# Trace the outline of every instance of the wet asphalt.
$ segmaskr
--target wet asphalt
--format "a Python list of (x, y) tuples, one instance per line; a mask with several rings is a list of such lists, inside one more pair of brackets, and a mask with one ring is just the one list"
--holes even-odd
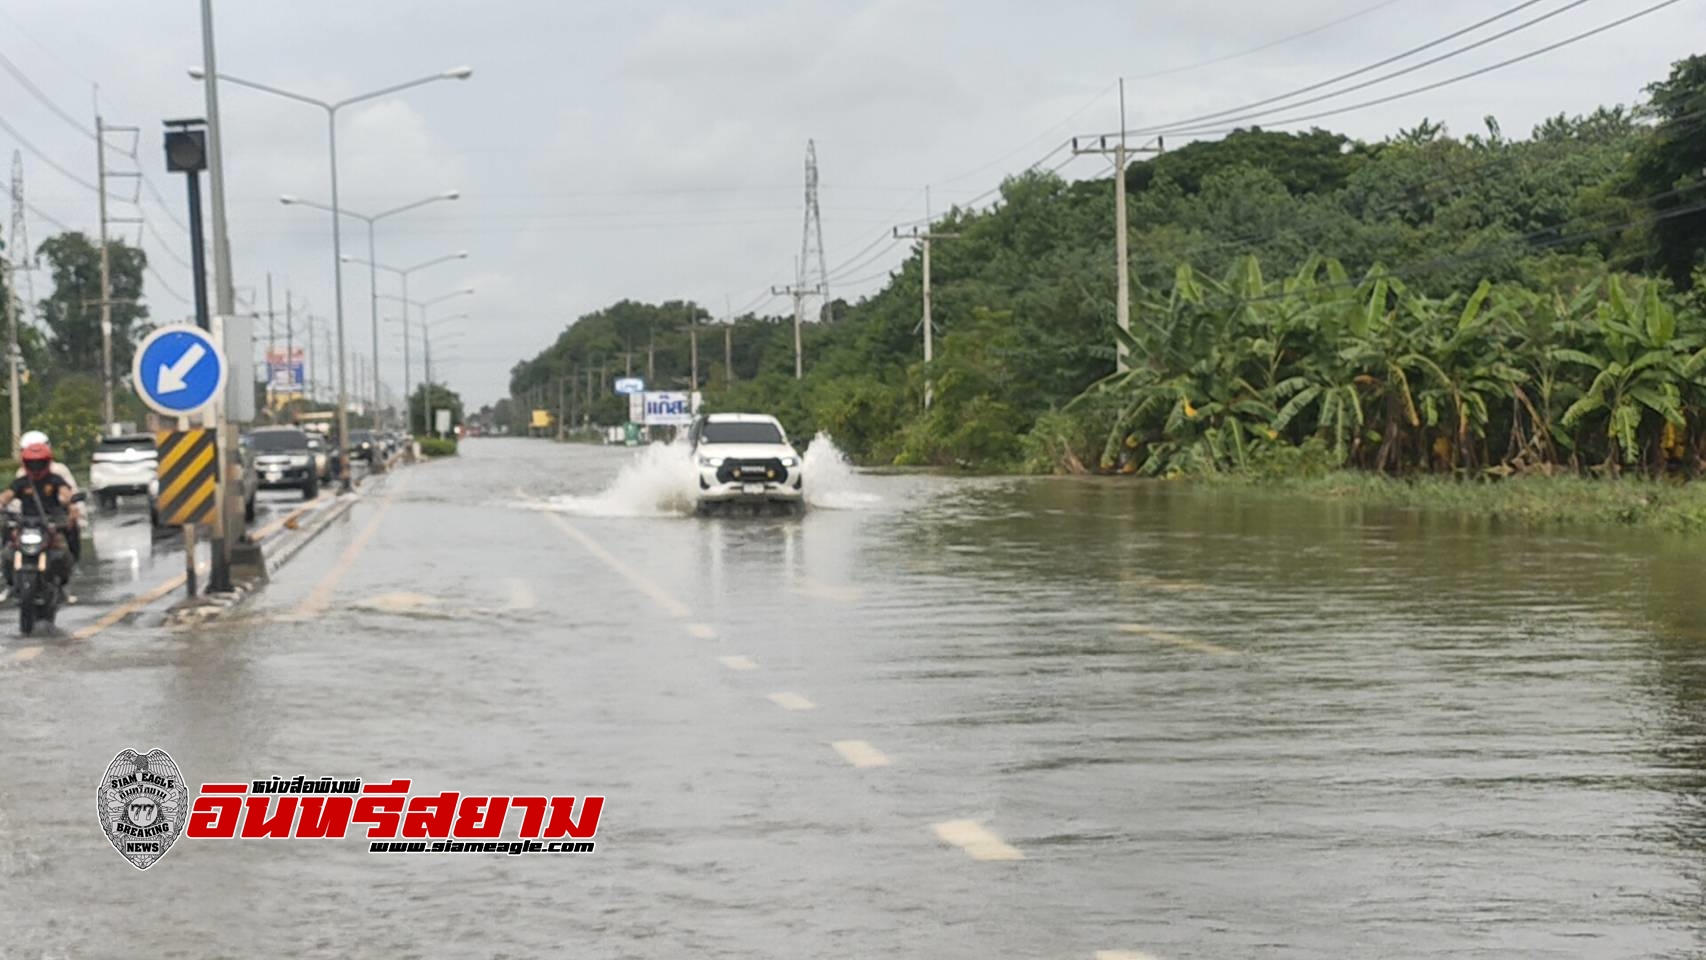
[[(0, 957), (216, 956), (811, 957), (1209, 957), (1698, 957), (1706, 948), (1706, 603), (1699, 543), (1620, 531), (1540, 532), (1457, 518), (1275, 500), (1133, 482), (809, 474), (819, 502), (802, 519), (689, 518), (656, 452), (494, 439), (465, 442), (463, 456), (376, 477), (357, 504), (230, 619), (191, 631), (124, 625), (83, 643), (50, 643), (0, 679)], [(122, 861), (96, 824), (95, 785), (115, 752), (163, 746), (194, 783), (271, 776), (412, 777), (416, 790), (607, 796), (594, 853), (564, 856), (374, 856), (363, 841), (182, 841), (145, 873)], [(125, 546), (126, 525), (100, 523), (101, 597), (183, 566), (168, 549)]]

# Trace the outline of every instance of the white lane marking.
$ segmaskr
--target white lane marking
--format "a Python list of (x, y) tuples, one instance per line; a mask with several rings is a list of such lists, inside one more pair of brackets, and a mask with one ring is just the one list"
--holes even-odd
[(561, 516), (554, 513), (545, 513), (546, 518), (557, 526), (608, 567), (622, 576), (672, 616), (685, 620), (691, 613), (690, 609), (669, 594), (660, 586), (625, 563)]
[(21, 662), (30, 660), (41, 654), (44, 648), (40, 646), (32, 646), (19, 649), (14, 652), (11, 658), (14, 662)]
[(734, 655), (730, 656), (719, 656), (716, 660), (729, 669), (739, 671), (751, 671), (757, 669), (757, 664), (748, 657), (741, 655)]
[(1022, 852), (1006, 843), (981, 823), (973, 820), (954, 820), (934, 824), (933, 828), (938, 838), (944, 842), (962, 849), (973, 858), (979, 860), (1016, 860), (1025, 859)]
[(864, 592), (862, 588), (851, 586), (828, 584), (809, 577), (798, 577), (793, 584), (794, 591), (803, 595), (847, 603), (856, 601), (862, 597)]
[(812, 710), (816, 706), (808, 699), (798, 694), (789, 692), (768, 693), (767, 698), (783, 709), (794, 711)]
[(1235, 656), (1238, 651), (1218, 644), (1165, 631), (1144, 624), (1121, 624), (1118, 629), (1126, 632), (1144, 636), (1155, 641), (1215, 656)]
[(891, 762), (889, 758), (867, 741), (859, 740), (834, 741), (831, 745), (842, 758), (856, 768), (868, 768), (886, 766)]
[(689, 634), (698, 639), (708, 640), (717, 638), (717, 634), (714, 628), (706, 624), (700, 623), (695, 623), (688, 625), (687, 630)]
[(537, 595), (528, 582), (518, 578), (510, 578), (509, 583), (509, 604), (512, 609), (519, 610), (530, 610), (536, 607), (538, 603)]
[(1095, 960), (1160, 960), (1156, 956), (1142, 951), (1130, 950), (1098, 950), (1094, 955)]

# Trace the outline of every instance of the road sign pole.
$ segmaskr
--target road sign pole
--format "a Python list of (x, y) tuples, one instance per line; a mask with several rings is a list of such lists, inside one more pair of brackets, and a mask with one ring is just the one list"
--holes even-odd
[[(193, 599), (198, 593), (196, 559), (196, 527), (193, 523), (183, 526), (183, 535), (185, 559), (185, 574), (186, 596)], [(177, 422), (179, 431), (187, 431), (190, 427), (190, 419), (186, 416), (179, 416)]]

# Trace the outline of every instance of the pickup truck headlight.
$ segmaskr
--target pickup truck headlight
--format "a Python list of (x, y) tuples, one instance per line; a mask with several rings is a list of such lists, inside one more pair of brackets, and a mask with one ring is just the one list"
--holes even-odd
[(789, 456), (781, 458), (780, 463), (786, 467), (793, 467), (798, 466), (799, 462), (796, 457)]
[(720, 467), (724, 462), (724, 458), (712, 456), (701, 456), (698, 461), (701, 466), (708, 467)]

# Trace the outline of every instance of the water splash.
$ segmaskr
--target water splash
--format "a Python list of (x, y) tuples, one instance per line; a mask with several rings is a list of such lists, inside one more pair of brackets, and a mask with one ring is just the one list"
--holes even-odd
[[(621, 468), (612, 482), (602, 491), (591, 496), (559, 495), (537, 504), (537, 508), (588, 517), (652, 517), (692, 515), (696, 507), (698, 474), (685, 441), (679, 440), (669, 444), (655, 443), (642, 448)], [(881, 502), (881, 497), (865, 491), (853, 466), (826, 433), (816, 434), (802, 457), (808, 508), (832, 510), (860, 510)]]
[(653, 517), (691, 514), (694, 510), (697, 488), (697, 475), (686, 443), (679, 441), (670, 444), (654, 443), (641, 448), (619, 471), (614, 479), (603, 491), (591, 496), (560, 495), (552, 497), (542, 505), (546, 509), (582, 516), (597, 517)]
[(806, 500), (809, 507), (834, 510), (853, 510), (866, 509), (880, 502), (882, 498), (863, 489), (858, 475), (852, 465), (826, 432), (819, 432), (807, 446), (802, 463), (805, 475)]

